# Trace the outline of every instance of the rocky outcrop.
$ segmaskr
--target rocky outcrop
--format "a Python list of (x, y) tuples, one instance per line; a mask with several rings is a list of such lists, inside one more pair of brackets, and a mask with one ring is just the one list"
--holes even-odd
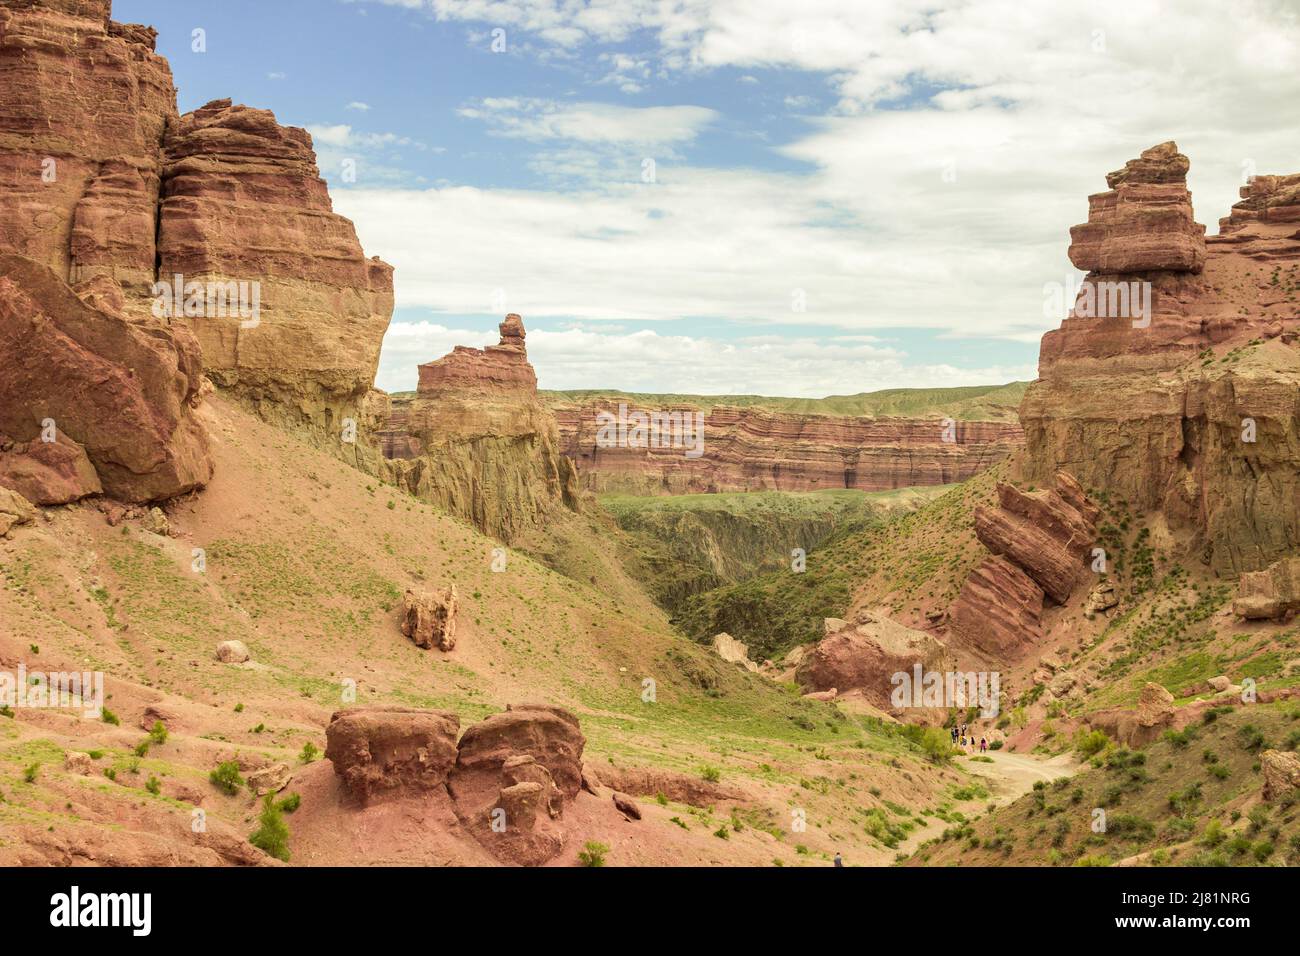
[[(1025, 394), (1020, 416), (1026, 432), (1025, 477), (1042, 482), (1059, 470), (1069, 470), (1089, 487), (1112, 494), (1137, 511), (1161, 510), (1187, 549), (1222, 574), (1260, 569), (1300, 547), (1300, 350), (1296, 345), (1300, 319), (1291, 302), (1300, 281), (1300, 176), (1258, 176), (1242, 189), (1242, 198), (1199, 254), (1199, 227), (1189, 227), (1183, 192), (1186, 161), (1169, 143), (1144, 154), (1117, 183), (1114, 213), (1103, 213), (1096, 229), (1075, 230), (1072, 259), (1089, 272), (1074, 312), (1042, 340), (1038, 379)], [(1080, 307), (1099, 283), (1120, 283), (1140, 295), (1150, 292), (1146, 317)]]
[(351, 795), (363, 804), (385, 795), (415, 793), (444, 787), (457, 757), (456, 739), (460, 720), (455, 713), (399, 707), (358, 707), (335, 712), (327, 728), (326, 756)]
[[(586, 490), (639, 494), (684, 494), (760, 490), (799, 491), (846, 488), (869, 491), (960, 482), (1006, 457), (1024, 439), (1020, 427), (1013, 422), (957, 421), (946, 431), (942, 420), (848, 417), (778, 412), (756, 407), (714, 406), (703, 412), (703, 454), (689, 458), (682, 447), (642, 447), (598, 441), (603, 412), (618, 417), (618, 403), (607, 401), (576, 402), (562, 398), (551, 398), (564, 455), (576, 461)], [(655, 410), (631, 403), (626, 412), (693, 414), (700, 409), (690, 404)]]
[[(187, 330), (151, 320), (131, 321), (108, 295), (81, 297), (48, 267), (19, 256), (0, 254), (0, 450), (0, 478), (44, 504), (62, 503), (102, 490), (122, 501), (143, 502), (168, 498), (204, 486), (213, 471), (206, 435), (194, 414), (201, 383), (201, 361), (197, 343)], [(103, 279), (78, 288), (104, 291)]]
[(1136, 709), (1115, 709), (1088, 714), (1088, 721), (1092, 726), (1105, 732), (1119, 743), (1132, 747), (1144, 747), (1157, 739), (1166, 731), (1174, 728), (1178, 715), (1173, 696), (1166, 688), (1153, 683), (1147, 683), (1140, 692)]
[(1260, 768), (1263, 779), (1261, 795), (1264, 800), (1270, 802), (1289, 796), (1300, 787), (1300, 757), (1296, 753), (1273, 750), (1264, 750), (1260, 756)]
[(1009, 659), (1039, 644), (1044, 636), (1041, 624), (1044, 592), (1025, 572), (1004, 556), (993, 556), (982, 563), (968, 576), (948, 615), (950, 632), (961, 637), (974, 646), (1001, 659)]
[(1089, 197), (1088, 222), (1071, 228), (1070, 261), (1081, 271), (1110, 274), (1159, 270), (1200, 271), (1206, 259), (1205, 226), (1194, 222), (1191, 196), (1185, 185), (1189, 162), (1172, 141), (1145, 150), (1142, 155), (1106, 177), (1109, 190)]
[(741, 665), (751, 672), (758, 672), (759, 666), (749, 658), (748, 645), (723, 632), (714, 636), (712, 640), (713, 649), (723, 660)]
[(1238, 589), (1233, 605), (1233, 613), (1248, 620), (1257, 619), (1280, 620), (1300, 612), (1300, 557), (1292, 557), (1278, 561), (1261, 571), (1244, 573), (1239, 580)]
[(524, 326), (519, 316), (511, 314), (500, 325), (500, 344), (482, 349), (460, 347), (437, 361), (420, 366), (420, 385), (414, 398), (394, 398), (382, 433), (388, 478), (416, 496), (473, 522), (480, 530), (509, 543), (542, 526), (559, 509), (579, 509), (578, 477), (572, 462), (560, 454), (555, 419), (537, 400), (535, 375), (526, 355)]
[(576, 797), (582, 785), (582, 752), (586, 743), (575, 717), (561, 708), (526, 703), (488, 717), (465, 731), (448, 784), (460, 820), (486, 849), (503, 862), (536, 866), (556, 856), (566, 844), (568, 835), (561, 820), (565, 805)]
[(661, 795), (671, 801), (711, 809), (722, 803), (743, 801), (744, 795), (739, 789), (721, 783), (704, 780), (698, 776), (659, 768), (619, 767), (612, 765), (590, 765), (585, 768), (585, 775), (592, 783), (620, 792), (637, 796), (657, 797)]
[(373, 385), (381, 344), (393, 307), (392, 268), (378, 259), (366, 259), (350, 221), (334, 213), (325, 182), (320, 178), (309, 134), (298, 128), (280, 126), (272, 113), (217, 99), (169, 124), (165, 144), (158, 231), (159, 281), (175, 286), (175, 278), (248, 292), (247, 309), (214, 308), (208, 300), (201, 315), (178, 317), (192, 326), (202, 346), (205, 366), (214, 382), (244, 395), (268, 419), (319, 430), (340, 448), (345, 419), (360, 420), (362, 403)]
[(439, 592), (415, 592), (407, 590), (404, 596), (404, 609), (400, 631), (418, 647), (427, 649), (435, 647), (444, 652), (452, 651), (456, 645), (456, 630), (458, 599), (456, 586), (454, 584)]
[[(266, 417), (285, 424), (306, 425), (340, 456), (377, 470), (379, 455), (368, 443), (366, 406), (392, 305), (391, 268), (363, 255), (351, 223), (333, 213), (306, 131), (278, 125), (271, 113), (218, 101), (180, 117), (170, 67), (155, 51), (155, 30), (111, 21), (109, 0), (0, 0), (0, 183), (0, 253), (13, 253), (49, 268), (60, 281), (75, 285), (92, 308), (145, 325), (155, 339), (170, 333), (197, 373), (199, 354), (213, 382), (237, 391)], [(74, 454), (20, 462), (25, 486), (67, 501), (95, 490), (78, 478)], [(167, 480), (124, 497), (165, 496)], [(345, 435), (346, 418), (356, 423), (357, 436)], [(104, 479), (104, 491), (119, 493)]]
[(1064, 605), (1087, 576), (1085, 561), (1094, 541), (1100, 512), (1071, 475), (1059, 472), (1055, 477), (1055, 488), (1025, 492), (1004, 481), (997, 485), (998, 507), (975, 507), (975, 529), (978, 540), (994, 554), (969, 574), (948, 614), (949, 632), (969, 645), (1003, 659), (1021, 656), (1042, 642), (1044, 635), (1041, 619), (1045, 598)]
[(31, 523), (36, 518), (36, 510), (28, 500), (22, 495), (0, 486), (0, 538), (7, 537), (13, 528), (25, 524)]
[(829, 618), (824, 621), (825, 636), (801, 658), (794, 678), (804, 690), (818, 692), (836, 688), (841, 695), (848, 690), (860, 691), (865, 699), (882, 708), (890, 708), (890, 698), (895, 686), (892, 677), (900, 672), (910, 675), (915, 665), (920, 664), (925, 671), (942, 670), (946, 655), (945, 646), (926, 632), (910, 629), (882, 615), (864, 610), (852, 622)]

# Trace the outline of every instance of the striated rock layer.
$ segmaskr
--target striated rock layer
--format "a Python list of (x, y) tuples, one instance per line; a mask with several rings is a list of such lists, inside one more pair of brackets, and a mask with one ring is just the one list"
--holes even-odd
[[(392, 306), (391, 267), (363, 255), (351, 222), (333, 213), (306, 131), (279, 125), (271, 113), (218, 101), (180, 117), (170, 67), (155, 51), (155, 30), (113, 22), (109, 0), (0, 0), (0, 253), (14, 253), (52, 270), (59, 280), (81, 288), (93, 282), (96, 308), (106, 303), (159, 338), (174, 334), (177, 343), (198, 340), (205, 370), (216, 384), (235, 390), (272, 421), (307, 426), (342, 456), (363, 464), (379, 457), (367, 447), (365, 427), (374, 420), (370, 391)], [(57, 462), (19, 462), (20, 470), (49, 469), (66, 484), (72, 474), (65, 456)], [(343, 437), (344, 419), (356, 422), (359, 441)]]
[(949, 613), (950, 632), (965, 643), (1003, 659), (1020, 655), (1038, 645), (1044, 636), (1041, 618), (1045, 597), (1059, 605), (1065, 604), (1088, 576), (1086, 561), (1095, 539), (1100, 512), (1071, 475), (1059, 472), (1055, 477), (1055, 488), (1024, 492), (1007, 483), (998, 483), (998, 508), (976, 507), (975, 528), (979, 541), (994, 554), (970, 573)]
[[(1187, 160), (1166, 143), (1136, 161), (1143, 186), (1160, 187), (1161, 214), (1131, 208), (1101, 217), (1118, 231), (1075, 230), (1071, 255), (1077, 265), (1091, 269), (1086, 282), (1150, 283), (1150, 319), (1078, 309), (1042, 340), (1038, 379), (1027, 391), (1020, 412), (1026, 435), (1025, 475), (1041, 482), (1063, 468), (1091, 488), (1114, 494), (1138, 510), (1161, 510), (1192, 551), (1220, 573), (1257, 570), (1300, 547), (1300, 319), (1293, 301), (1300, 283), (1300, 176), (1258, 176), (1241, 190), (1242, 199), (1220, 223), (1220, 235), (1207, 238), (1203, 264), (1196, 253), (1198, 230), (1188, 227), (1182, 208)], [(1155, 202), (1142, 190), (1126, 199), (1122, 180), (1116, 203)], [(1102, 250), (1109, 237), (1132, 250), (1129, 256)]]
[[(702, 455), (689, 458), (682, 447), (630, 447), (628, 443), (610, 446), (598, 440), (602, 411), (618, 417), (619, 404), (602, 401), (581, 404), (553, 403), (563, 454), (577, 462), (586, 489), (637, 494), (684, 494), (758, 490), (799, 491), (847, 488), (868, 491), (961, 482), (1005, 457), (1024, 439), (1020, 427), (1013, 423), (962, 421), (954, 423), (947, 442), (942, 419), (929, 420), (811, 415), (717, 405), (704, 413)], [(686, 405), (657, 410), (629, 404), (626, 411), (692, 413), (697, 409)]]
[(419, 388), (414, 398), (393, 398), (381, 433), (387, 477), (416, 496), (472, 521), (479, 529), (509, 543), (543, 524), (556, 508), (579, 509), (577, 474), (572, 462), (560, 454), (555, 418), (537, 400), (535, 374), (527, 358), (524, 327), (519, 315), (511, 314), (500, 325), (500, 344), (482, 349), (459, 347), (445, 357), (419, 367)]

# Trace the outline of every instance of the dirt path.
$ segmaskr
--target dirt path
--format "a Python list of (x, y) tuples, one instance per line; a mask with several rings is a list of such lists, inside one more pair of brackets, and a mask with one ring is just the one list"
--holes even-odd
[[(1030, 791), (1038, 780), (1048, 782), (1077, 773), (1084, 766), (1068, 754), (1047, 758), (996, 751), (986, 753), (991, 762), (976, 761), (958, 757), (955, 763), (973, 776), (981, 777), (988, 785), (990, 797), (982, 803), (978, 812), (982, 813), (989, 803), (1004, 807)], [(899, 847), (900, 852), (912, 853), (923, 843), (940, 835), (950, 825), (936, 818), (927, 818), (927, 825), (913, 832)]]
[(971, 774), (986, 778), (994, 795), (992, 802), (1002, 805), (1012, 802), (1031, 790), (1035, 782), (1042, 780), (1048, 782), (1077, 773), (1083, 766), (1069, 753), (1050, 758), (1040, 758), (1029, 755), (992, 750), (985, 755), (991, 759), (991, 763), (959, 759), (959, 763)]

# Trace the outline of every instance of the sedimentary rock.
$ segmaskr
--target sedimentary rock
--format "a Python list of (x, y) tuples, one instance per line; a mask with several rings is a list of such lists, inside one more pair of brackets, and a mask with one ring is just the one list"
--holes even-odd
[(290, 778), (290, 769), (285, 763), (275, 763), (247, 774), (246, 783), (249, 789), (258, 796), (264, 796), (269, 793), (276, 793), (284, 789), (288, 785)]
[(891, 707), (890, 696), (894, 689), (893, 675), (902, 672), (910, 675), (918, 662), (927, 671), (940, 670), (947, 654), (944, 646), (928, 633), (908, 628), (884, 616), (870, 612), (862, 612), (851, 622), (829, 618), (824, 622), (825, 636), (801, 660), (796, 671), (796, 681), (807, 691), (820, 691), (836, 687), (841, 694), (848, 690), (860, 690), (865, 698), (883, 708)]
[(217, 659), (224, 663), (242, 663), (248, 661), (251, 655), (244, 642), (237, 640), (222, 641), (217, 647), (216, 654)]
[(36, 510), (24, 496), (7, 488), (0, 487), (0, 537), (7, 537), (13, 527), (32, 522), (36, 515)]
[(1064, 605), (1085, 574), (1083, 560), (1095, 540), (1097, 511), (1088, 505), (1082, 512), (1076, 503), (1086, 501), (1071, 475), (1059, 474), (1056, 482), (1067, 489), (1065, 494), (1051, 489), (1024, 493), (1007, 482), (998, 483), (998, 508), (976, 507), (975, 526), (977, 537), (994, 555), (1003, 555), (1022, 570), (1056, 603)]
[(1233, 603), (1233, 613), (1247, 619), (1281, 619), (1300, 612), (1300, 557), (1292, 557), (1277, 561), (1262, 571), (1243, 573), (1239, 581), (1237, 594)]
[(334, 713), (327, 728), (326, 757), (353, 796), (364, 804), (386, 794), (411, 794), (443, 787), (456, 760), (459, 717), (454, 713), (393, 706), (351, 708)]
[(1296, 346), (1300, 317), (1290, 300), (1300, 282), (1300, 176), (1258, 176), (1242, 189), (1242, 199), (1221, 222), (1219, 235), (1206, 239), (1203, 269), (1199, 271), (1196, 230), (1187, 228), (1179, 192), (1185, 165), (1169, 147), (1162, 147), (1136, 174), (1172, 202), (1144, 212), (1140, 203), (1120, 217), (1152, 225), (1146, 239), (1131, 242), (1116, 231), (1105, 262), (1094, 232), (1076, 235), (1072, 255), (1081, 266), (1092, 269), (1086, 281), (1149, 284), (1149, 322), (1126, 315), (1071, 314), (1059, 328), (1043, 336), (1038, 379), (1027, 391), (1020, 412), (1026, 434), (1025, 475), (1028, 480), (1044, 480), (1066, 469), (1092, 488), (1110, 493), (1138, 512), (1160, 509), (1187, 548), (1221, 574), (1257, 570), (1300, 547), (1300, 350)]
[(1174, 726), (1177, 713), (1173, 695), (1162, 686), (1148, 682), (1141, 691), (1136, 709), (1115, 709), (1089, 714), (1088, 719), (1092, 726), (1103, 730), (1119, 742), (1129, 747), (1142, 747), (1152, 742)]
[(721, 803), (743, 800), (744, 795), (740, 790), (722, 783), (706, 781), (697, 775), (656, 768), (620, 767), (606, 764), (585, 766), (585, 776), (592, 782), (626, 794), (653, 797), (663, 794), (669, 800), (694, 806), (712, 808)]
[(732, 663), (739, 663), (752, 672), (758, 672), (759, 666), (749, 658), (747, 645), (724, 632), (714, 636), (712, 643), (714, 650), (722, 659)]
[(455, 765), (447, 782), (459, 818), (482, 845), (503, 862), (537, 866), (556, 856), (566, 845), (568, 834), (561, 821), (564, 805), (575, 798), (581, 788), (583, 776), (581, 758), (585, 742), (576, 717), (561, 708), (526, 703), (491, 716), (467, 729), (461, 739)]
[[(112, 307), (111, 296), (86, 302), (49, 268), (19, 256), (0, 254), (0, 447), (8, 447), (0, 471), (50, 504), (98, 491), (81, 457), (88, 461), (104, 491), (122, 500), (140, 502), (167, 498), (201, 487), (211, 477), (212, 467), (206, 434), (194, 415), (201, 382), (201, 361), (197, 343), (187, 330), (151, 320), (133, 321)], [(59, 452), (48, 448), (30, 452), (33, 443), (54, 444), (60, 434), (66, 437)], [(15, 443), (26, 445), (29, 453), (17, 453)]]
[(639, 820), (643, 817), (639, 807), (629, 796), (616, 791), (612, 795), (612, 799), (616, 808), (627, 817), (632, 820)]
[(512, 313), (500, 325), (500, 344), (482, 349), (459, 347), (439, 360), (420, 366), (420, 385), (414, 399), (393, 399), (383, 437), (387, 474), (394, 483), (421, 498), (473, 522), (481, 530), (510, 543), (541, 526), (558, 511), (579, 509), (577, 474), (571, 461), (559, 453), (555, 419), (537, 400), (535, 374), (527, 359), (522, 319)]
[(1044, 592), (1026, 573), (1005, 557), (994, 556), (987, 559), (969, 575), (949, 612), (949, 631), (984, 651), (1005, 659), (1034, 647), (1043, 639), (1041, 620)]
[(1260, 767), (1263, 778), (1261, 795), (1264, 800), (1270, 802), (1289, 795), (1300, 786), (1300, 757), (1296, 753), (1273, 750), (1264, 750), (1260, 756)]
[(456, 646), (456, 630), (458, 599), (456, 586), (453, 584), (446, 589), (438, 592), (425, 592), (417, 593), (408, 589), (404, 596), (404, 612), (400, 629), (416, 646), (427, 649), (435, 647), (445, 652), (451, 651)]
[(218, 99), (170, 123), (166, 138), (158, 232), (159, 280), (174, 286), (176, 275), (188, 282), (246, 284), (249, 299), (256, 294), (256, 315), (229, 307), (217, 315), (207, 302), (202, 315), (178, 317), (192, 326), (202, 345), (205, 365), (215, 383), (239, 391), (270, 419), (318, 429), (340, 447), (344, 418), (359, 419), (361, 405), (373, 385), (380, 345), (393, 309), (392, 267), (364, 255), (351, 222), (333, 212), (326, 185), (319, 175), (309, 134), (300, 128), (280, 126), (272, 113)]
[[(597, 441), (603, 412), (617, 417), (619, 404), (606, 400), (580, 402), (560, 397), (551, 398), (564, 454), (577, 462), (585, 489), (640, 494), (680, 494), (759, 490), (799, 491), (844, 488), (872, 491), (960, 482), (999, 461), (1020, 445), (1024, 434), (1015, 422), (959, 421), (946, 434), (942, 420), (855, 417), (777, 412), (755, 407), (712, 406), (703, 412), (704, 454), (688, 458), (683, 447), (638, 447)], [(653, 410), (629, 402), (628, 415), (638, 412), (690, 415), (700, 410), (691, 404)]]
[(1070, 260), (1080, 270), (1105, 274), (1162, 270), (1199, 271), (1205, 262), (1205, 226), (1194, 222), (1190, 193), (1185, 186), (1189, 162), (1172, 141), (1145, 150), (1140, 157), (1105, 177), (1110, 190), (1089, 197), (1088, 223), (1071, 228)]
[(5, 442), (6, 447), (0, 447), (0, 485), (16, 490), (33, 503), (44, 505), (64, 504), (92, 495), (101, 493), (103, 489), (98, 474), (86, 454), (84, 448), (64, 434), (56, 431), (53, 441)]

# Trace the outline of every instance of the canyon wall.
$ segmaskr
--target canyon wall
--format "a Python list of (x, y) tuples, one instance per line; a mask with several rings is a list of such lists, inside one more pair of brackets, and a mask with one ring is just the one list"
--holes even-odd
[[(391, 267), (364, 256), (350, 221), (334, 214), (306, 131), (279, 125), (271, 113), (217, 101), (181, 117), (169, 64), (156, 53), (154, 29), (113, 22), (109, 0), (0, 0), (0, 254), (6, 255), (0, 335), (19, 342), (38, 329), (52, 330), (41, 354), (57, 375), (29, 375), (35, 353), (6, 355), (6, 412), (0, 424), (0, 475), (21, 476), (25, 487), (49, 501), (103, 491), (130, 500), (157, 500), (201, 486), (209, 471), (203, 437), (191, 414), (205, 374), (278, 423), (303, 427), (323, 445), (365, 467), (378, 468), (379, 453), (368, 445), (365, 427), (383, 415), (371, 393), (380, 345), (392, 311)], [(104, 443), (115, 407), (102, 386), (115, 375), (124, 404), (137, 410), (113, 432), (121, 454)], [(70, 291), (101, 318), (91, 320), (64, 292)], [(343, 437), (344, 419), (358, 422), (357, 440)], [(78, 414), (77, 400), (107, 403)]]
[(415, 495), (467, 520), (484, 532), (510, 543), (544, 524), (560, 508), (579, 510), (579, 491), (574, 464), (560, 453), (556, 420), (538, 400), (535, 373), (527, 358), (524, 327), (520, 316), (511, 313), (500, 325), (500, 344), (481, 349), (458, 346), (451, 354), (419, 367), (419, 384), (415, 397), (389, 397), (384, 424), (378, 430), (386, 478)]
[[(1300, 315), (1300, 176), (1254, 176), (1214, 237), (1205, 238), (1191, 218), (1191, 200), (1184, 184), (1189, 162), (1171, 142), (1154, 147), (1108, 177), (1109, 191), (1090, 198), (1089, 222), (1072, 230), (1071, 260), (1089, 273), (1072, 314), (1041, 341), (1039, 379), (1028, 389), (1019, 413), (1026, 432), (1025, 477), (1045, 485), (1058, 470), (1070, 471), (1086, 487), (1118, 496), (1136, 510), (1160, 510), (1190, 551), (1221, 573), (1258, 569), (1300, 546)], [(1099, 283), (1150, 284), (1150, 317), (1097, 308)]]
[[(610, 444), (600, 439), (601, 414), (620, 415), (617, 401), (570, 403), (553, 399), (551, 406), (557, 420), (563, 453), (577, 462), (584, 489), (644, 495), (764, 490), (795, 491), (850, 489), (869, 491), (960, 482), (1007, 456), (1023, 440), (1020, 427), (1012, 423), (984, 421), (955, 421), (946, 432), (943, 420), (812, 415), (748, 407), (714, 406), (704, 412), (702, 454), (688, 458), (683, 447), (630, 447), (630, 443)], [(697, 406), (677, 405), (659, 411), (691, 414)], [(626, 413), (656, 411), (630, 402)]]

